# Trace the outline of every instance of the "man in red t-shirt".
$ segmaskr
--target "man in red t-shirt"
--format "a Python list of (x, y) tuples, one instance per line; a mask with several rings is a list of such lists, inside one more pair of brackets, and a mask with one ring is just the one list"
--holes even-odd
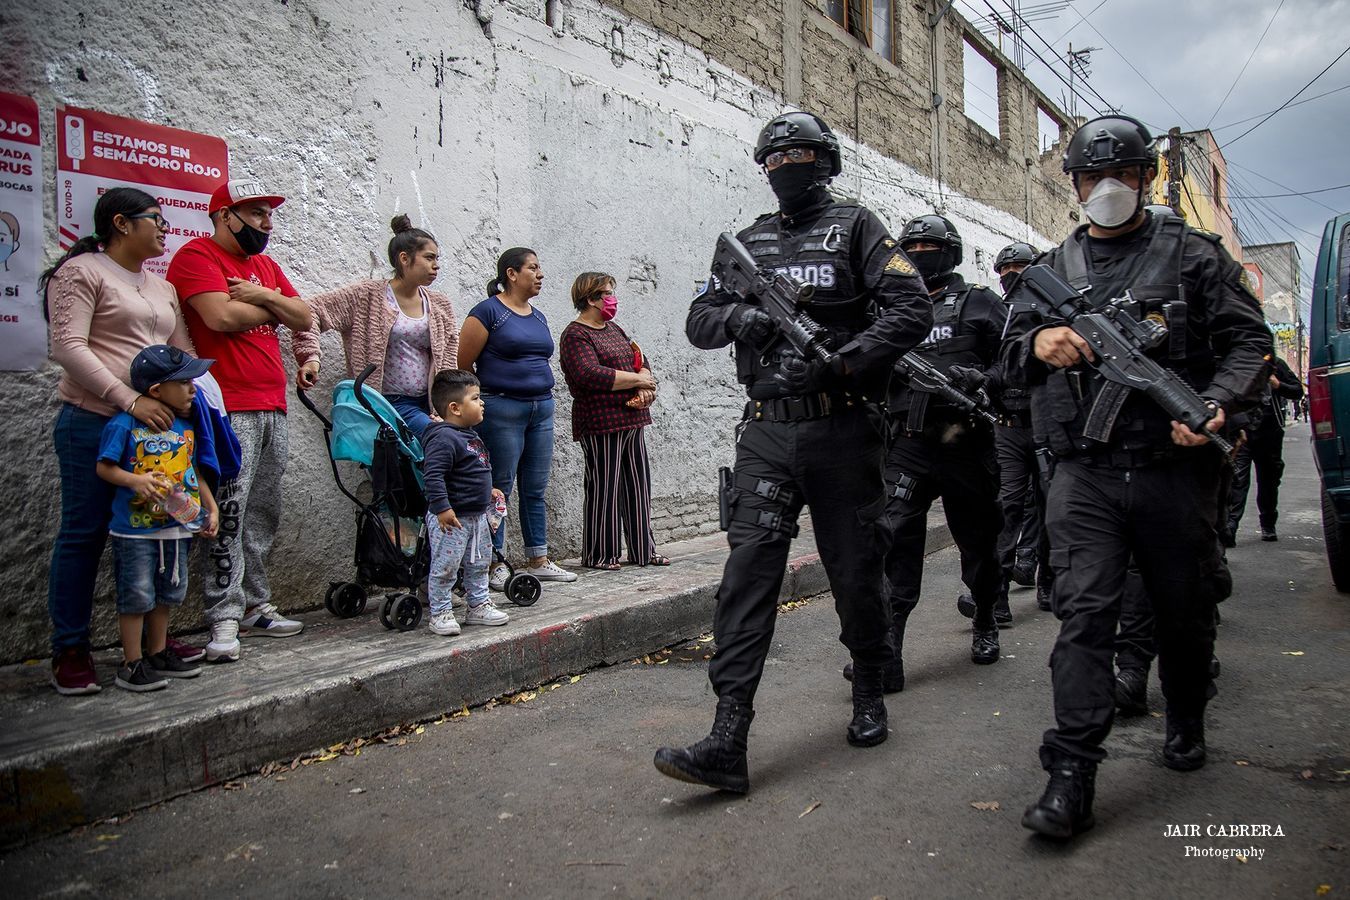
[(319, 351), (308, 308), (277, 264), (263, 252), (273, 227), (272, 212), (285, 198), (266, 192), (255, 179), (233, 179), (213, 193), (208, 209), (215, 233), (192, 240), (177, 251), (166, 275), (177, 291), (190, 335), (199, 354), (217, 360), (212, 374), (219, 382), (231, 425), (242, 446), (241, 470), (237, 478), (220, 484), (217, 494), (221, 523), (217, 540), (210, 545), (204, 607), (212, 636), (205, 652), (209, 661), (231, 661), (239, 658), (239, 633), (285, 637), (300, 633), (302, 625), (281, 615), (271, 601), (264, 559), (272, 544), (281, 513), (281, 480), (289, 457), (285, 396), (287, 381), (276, 327), (283, 324), (291, 331), (299, 387), (311, 387), (317, 378)]

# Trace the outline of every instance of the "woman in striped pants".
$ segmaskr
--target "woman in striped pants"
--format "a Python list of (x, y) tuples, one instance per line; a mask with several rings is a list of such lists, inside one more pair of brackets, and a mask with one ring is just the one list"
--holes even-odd
[(573, 402), (572, 413), (573, 439), (580, 443), (585, 457), (583, 564), (596, 569), (618, 570), (625, 534), (628, 548), (627, 561), (641, 565), (670, 565), (670, 560), (656, 552), (650, 513), (650, 471), (642, 429), (651, 422), (649, 408), (655, 398), (656, 383), (638, 347), (613, 320), (617, 305), (614, 277), (604, 273), (584, 273), (575, 280), (571, 293), (578, 317), (564, 329), (560, 341), (560, 362)]

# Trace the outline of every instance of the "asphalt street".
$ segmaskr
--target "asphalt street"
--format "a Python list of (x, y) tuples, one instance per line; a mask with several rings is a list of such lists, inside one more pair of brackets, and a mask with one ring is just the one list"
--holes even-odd
[[(970, 664), (968, 622), (956, 614), (957, 556), (951, 548), (928, 558), (923, 603), (911, 619), (905, 692), (889, 697), (891, 738), (877, 749), (851, 749), (843, 735), (851, 711), (836, 620), (828, 594), (783, 610), (750, 735), (751, 793), (743, 799), (668, 780), (651, 766), (657, 745), (690, 743), (706, 733), (715, 703), (706, 676), (708, 642), (693, 641), (633, 662), (567, 678), (458, 717), (447, 717), (316, 761), (247, 778), (0, 855), (0, 881), (18, 896), (199, 896), (372, 897), (390, 894), (555, 897), (617, 896), (878, 897), (1350, 897), (1350, 752), (1346, 746), (1350, 609), (1327, 575), (1306, 425), (1290, 431), (1279, 543), (1259, 543), (1254, 508), (1229, 559), (1239, 587), (1222, 609), (1220, 690), (1208, 716), (1209, 764), (1195, 773), (1172, 772), (1159, 764), (1163, 720), (1155, 716), (1117, 721), (1098, 780), (1097, 828), (1067, 846), (1046, 842), (1020, 828), (1020, 815), (1045, 784), (1035, 757), (1040, 734), (1052, 720), (1047, 659), (1057, 628), (1052, 615), (1036, 611), (1032, 590), (1014, 591), (1015, 627), (1003, 633), (1003, 660), (987, 668)], [(1220, 836), (1217, 827), (1256, 826), (1272, 835)], [(1161, 711), (1155, 675), (1149, 700)]]

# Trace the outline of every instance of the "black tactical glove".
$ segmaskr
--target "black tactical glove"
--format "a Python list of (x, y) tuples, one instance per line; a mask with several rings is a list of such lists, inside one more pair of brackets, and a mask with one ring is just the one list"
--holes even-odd
[(989, 382), (989, 377), (982, 371), (973, 367), (954, 365), (948, 369), (948, 375), (955, 387), (969, 394), (974, 394), (980, 391)]
[(763, 347), (776, 330), (772, 319), (763, 309), (743, 303), (736, 303), (728, 319), (728, 329), (736, 339), (750, 344), (755, 347)]
[(797, 396), (822, 390), (822, 381), (829, 369), (829, 365), (818, 359), (805, 360), (794, 348), (783, 353), (778, 369), (773, 378), (785, 395)]

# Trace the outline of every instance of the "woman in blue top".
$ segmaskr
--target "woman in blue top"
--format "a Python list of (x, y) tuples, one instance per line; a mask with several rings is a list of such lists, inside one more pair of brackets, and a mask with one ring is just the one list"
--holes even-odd
[[(480, 381), (486, 417), (476, 429), (490, 453), (494, 486), (510, 497), (514, 481), (519, 481), (519, 518), (529, 572), (543, 581), (574, 581), (577, 576), (548, 559), (545, 498), (554, 444), (554, 378), (549, 361), (556, 348), (545, 316), (530, 303), (542, 288), (543, 274), (535, 252), (526, 248), (511, 248), (499, 256), (496, 277), (487, 285), (488, 298), (477, 304), (465, 318), (459, 339), (458, 368), (475, 371)], [(507, 574), (505, 566), (497, 565), (491, 570), (490, 585), (503, 591)], [(498, 529), (492, 538), (498, 550), (503, 546), (504, 529)]]

